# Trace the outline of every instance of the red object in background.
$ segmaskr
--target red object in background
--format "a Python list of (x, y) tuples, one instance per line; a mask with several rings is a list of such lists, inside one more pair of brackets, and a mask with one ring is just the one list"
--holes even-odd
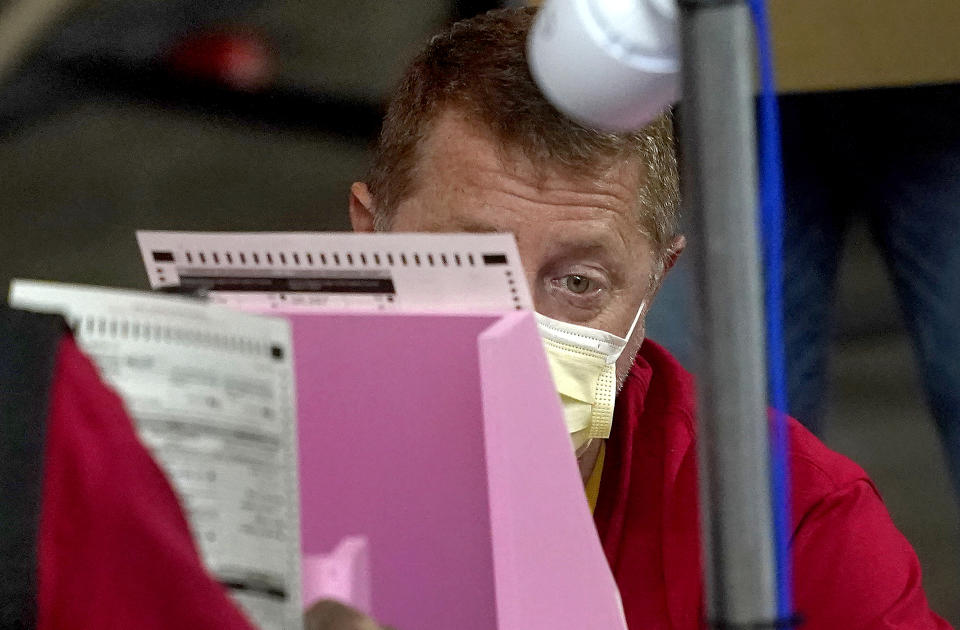
[(165, 56), (165, 65), (173, 74), (188, 78), (214, 82), (237, 90), (250, 91), (260, 89), (269, 83), (273, 73), (273, 66), (269, 49), (263, 37), (251, 32), (222, 30), (194, 33), (178, 41)]

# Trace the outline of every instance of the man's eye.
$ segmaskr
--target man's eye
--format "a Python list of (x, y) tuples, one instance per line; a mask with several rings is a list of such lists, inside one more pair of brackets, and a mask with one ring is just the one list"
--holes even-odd
[(575, 294), (582, 294), (586, 293), (592, 289), (594, 283), (587, 277), (580, 275), (573, 274), (564, 277), (562, 281), (565, 289)]

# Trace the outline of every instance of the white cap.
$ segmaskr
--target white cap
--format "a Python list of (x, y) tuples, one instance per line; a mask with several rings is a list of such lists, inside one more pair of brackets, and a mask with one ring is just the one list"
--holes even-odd
[(566, 115), (584, 124), (603, 129), (623, 131), (640, 129), (678, 100), (680, 62), (679, 58), (677, 9), (675, 0), (548, 0), (537, 17), (528, 40), (528, 57), (533, 78), (549, 101)]

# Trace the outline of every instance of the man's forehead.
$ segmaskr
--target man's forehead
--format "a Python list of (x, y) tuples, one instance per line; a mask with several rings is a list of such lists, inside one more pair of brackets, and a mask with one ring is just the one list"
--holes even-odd
[(639, 220), (638, 168), (625, 160), (597, 174), (550, 171), (537, 166), (517, 151), (504, 150), (481, 125), (462, 113), (452, 110), (440, 115), (422, 146), (412, 191), (397, 209), (398, 215), (406, 215), (407, 220), (400, 223), (414, 229), (435, 232), (511, 232), (522, 242), (547, 237), (553, 247), (581, 251), (617, 248), (628, 232), (646, 233)]
[(438, 114), (428, 127), (426, 135), (419, 143), (417, 153), (419, 172), (429, 174), (440, 172), (453, 173), (460, 171), (475, 173), (479, 171), (504, 169), (515, 170), (526, 167), (533, 173), (532, 165), (525, 161), (519, 151), (505, 147), (497, 139), (494, 134), (481, 123), (455, 109), (446, 109)]
[(419, 144), (417, 154), (419, 165), (428, 167), (417, 171), (441, 170), (448, 173), (464, 170), (470, 173), (488, 170), (498, 170), (516, 175), (537, 183), (538, 187), (546, 190), (569, 187), (572, 183), (585, 190), (601, 190), (614, 182), (625, 185), (636, 192), (645, 171), (638, 157), (602, 158), (598, 155), (594, 164), (572, 166), (546, 155), (535, 157), (536, 149), (522, 147), (519, 140), (500, 138), (483, 122), (455, 107), (448, 107), (437, 113)]

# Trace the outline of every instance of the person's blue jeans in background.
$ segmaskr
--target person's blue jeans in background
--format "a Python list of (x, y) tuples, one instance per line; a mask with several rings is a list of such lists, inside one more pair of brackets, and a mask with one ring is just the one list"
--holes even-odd
[[(960, 493), (960, 85), (781, 96), (786, 212), (785, 235), (785, 322), (790, 404), (790, 413), (817, 434), (822, 434), (836, 276), (842, 248), (851, 217), (865, 217), (885, 259), (916, 352), (927, 397), (944, 445), (955, 489)], [(688, 324), (692, 305), (690, 275), (681, 264), (668, 277), (646, 322), (650, 336), (668, 347), (683, 364), (692, 365), (692, 344)]]

